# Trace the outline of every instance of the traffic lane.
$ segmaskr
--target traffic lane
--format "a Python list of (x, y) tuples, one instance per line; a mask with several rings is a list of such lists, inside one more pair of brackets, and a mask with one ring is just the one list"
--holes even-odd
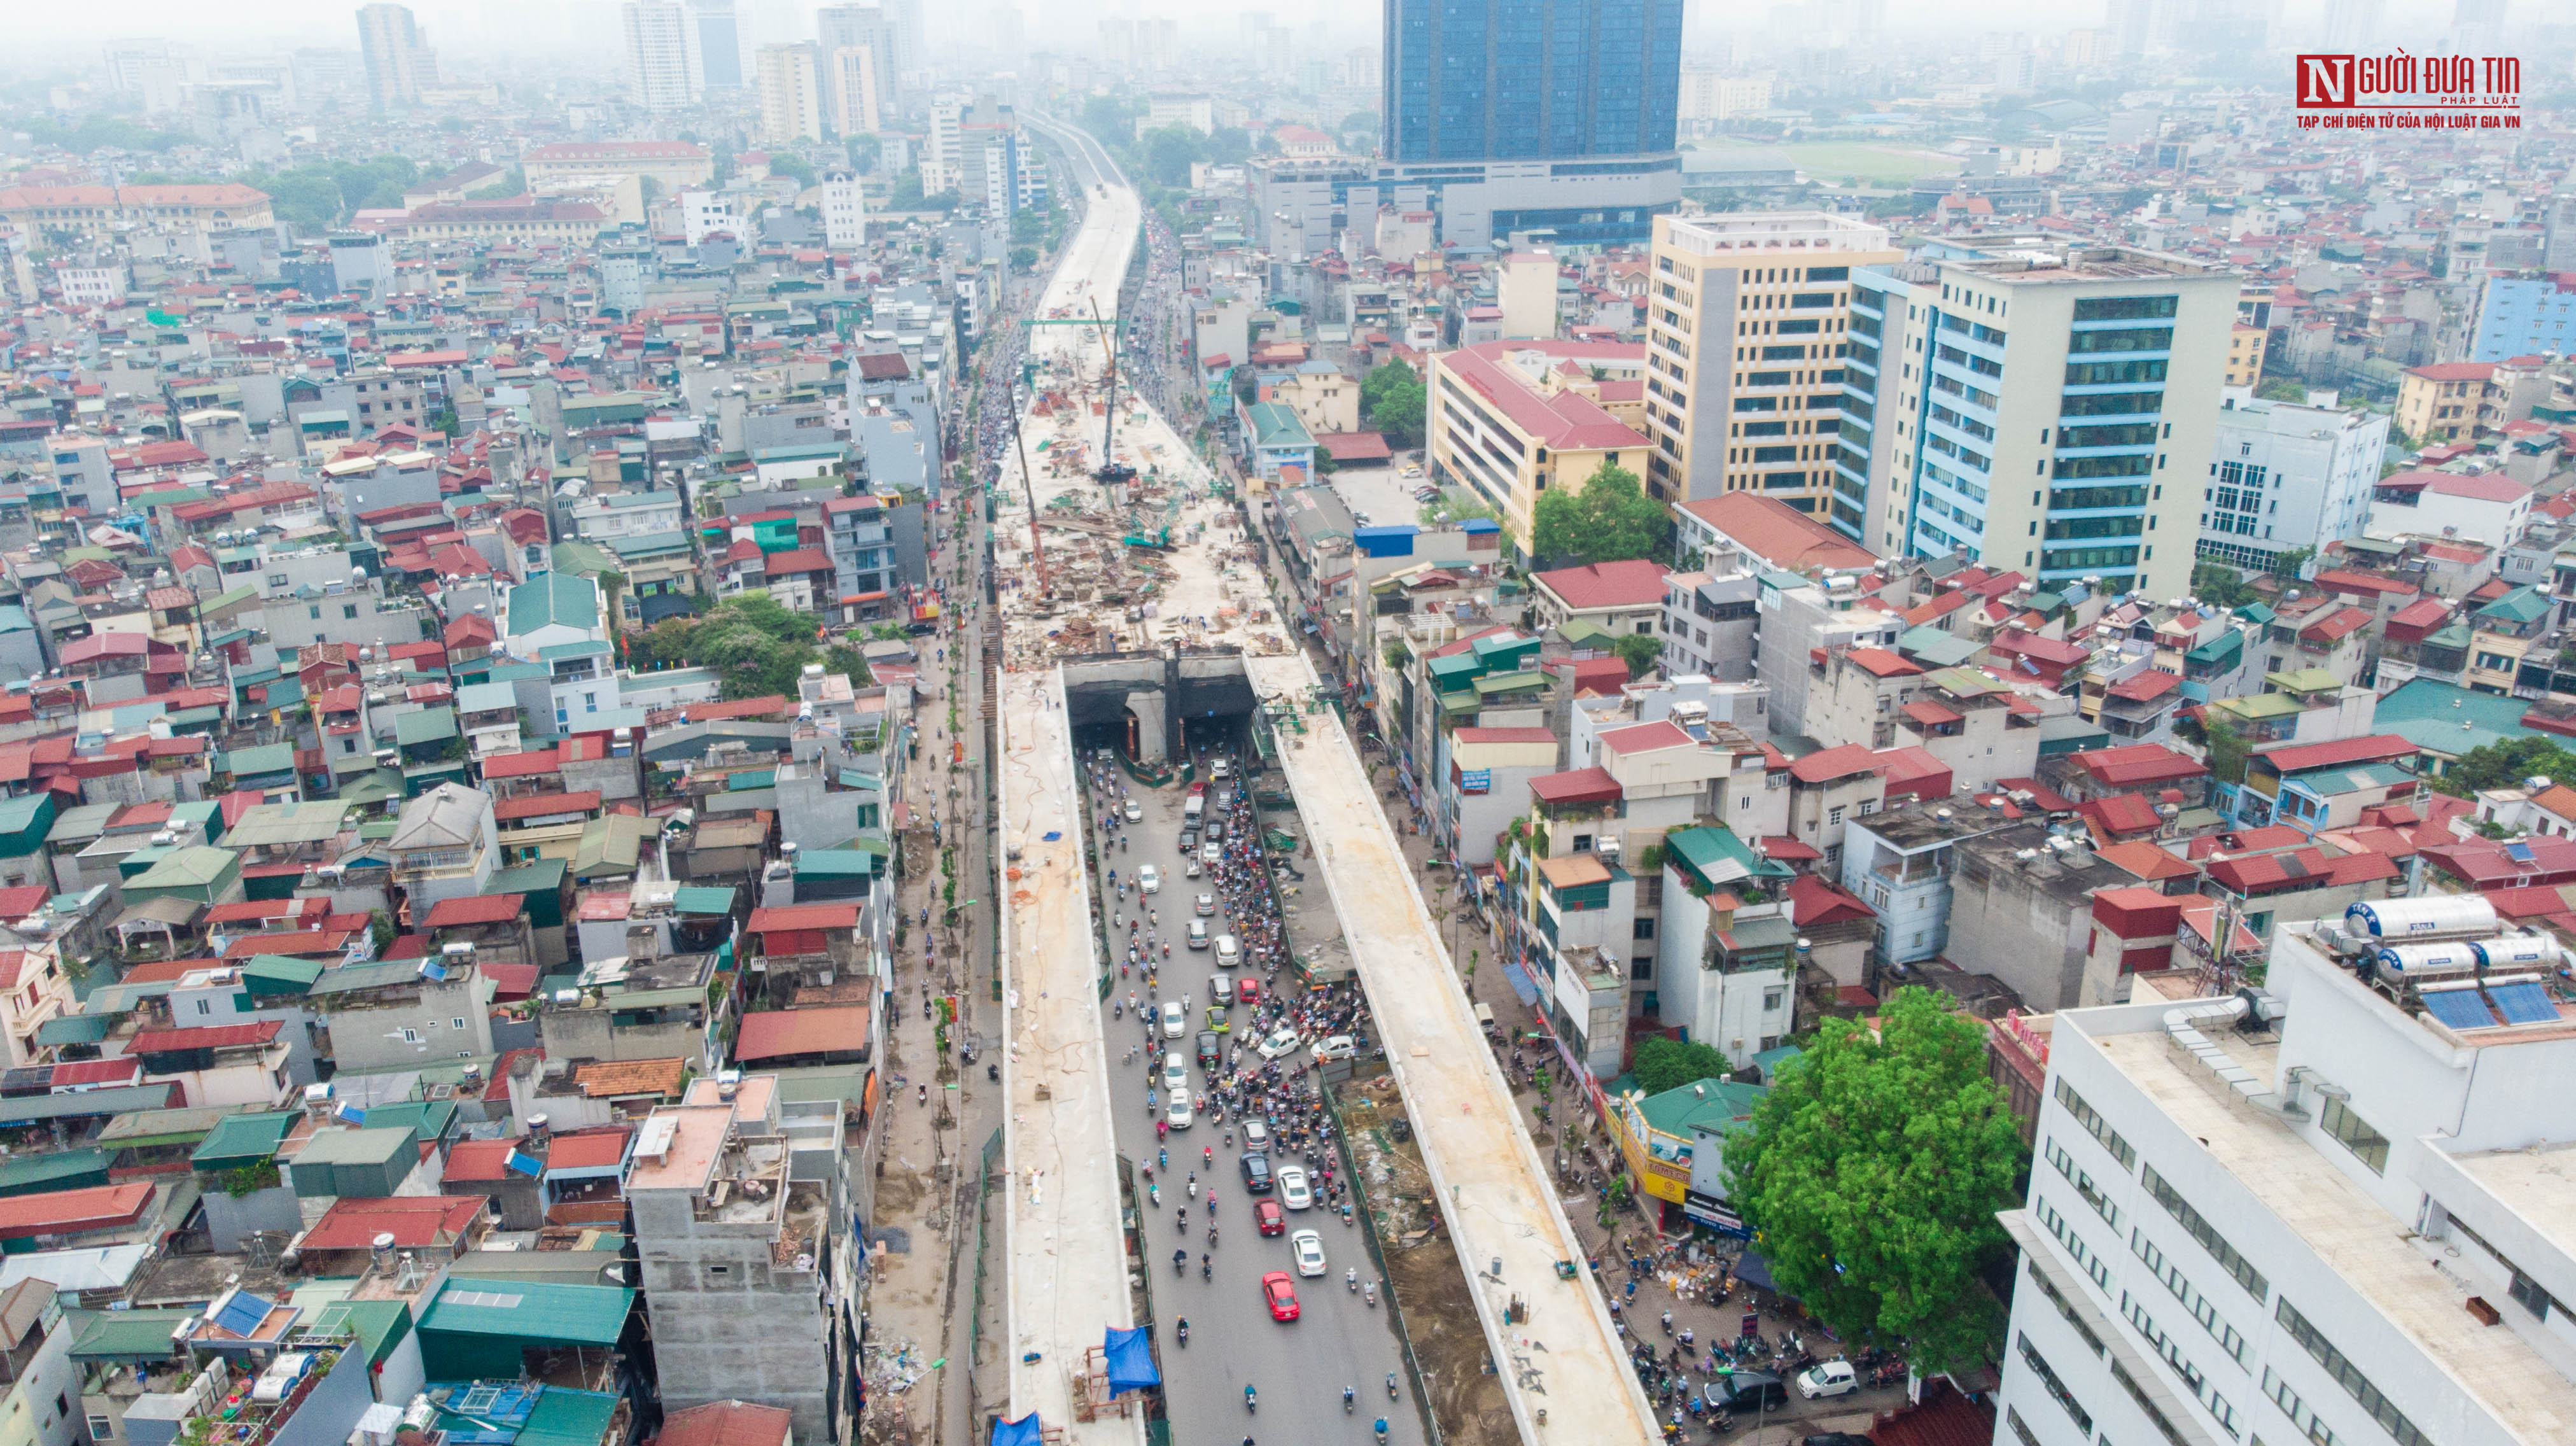
[[(1409, 1395), (1389, 1402), (1384, 1377), (1403, 1371), (1401, 1351), (1383, 1301), (1373, 1307), (1343, 1284), (1344, 1269), (1374, 1278), (1360, 1230), (1321, 1208), (1287, 1213), (1288, 1231), (1279, 1237), (1259, 1236), (1240, 1172), (1241, 1140), (1228, 1147), (1225, 1126), (1203, 1120), (1158, 1142), (1143, 1097), (1150, 1086), (1160, 1099), (1161, 1052), (1177, 1052), (1189, 1063), (1194, 1098), (1204, 1092), (1208, 1074), (1195, 1063), (1195, 1037), (1203, 1022), (1214, 952), (1175, 947), (1167, 964), (1157, 955), (1162, 999), (1190, 999), (1190, 1028), (1178, 1041), (1155, 1038), (1113, 1086), (1121, 1151), (1141, 1163), (1167, 1147), (1174, 1169), (1156, 1171), (1157, 1183), (1169, 1182), (1159, 1207), (1143, 1202), (1147, 1265), (1155, 1271), (1155, 1310), (1166, 1363), (1166, 1398), (1178, 1441), (1232, 1441), (1260, 1433), (1243, 1412), (1242, 1387), (1254, 1385), (1266, 1413), (1317, 1440), (1330, 1440), (1344, 1386), (1357, 1390), (1349, 1440), (1374, 1441), (1368, 1427), (1383, 1414), (1393, 1441), (1419, 1442), (1422, 1434)], [(1188, 878), (1178, 844), (1184, 793), (1144, 789), (1127, 779), (1147, 817), (1122, 829), (1129, 843), (1108, 862), (1128, 881), (1136, 864), (1155, 863), (1165, 882), (1147, 902), (1173, 932), (1184, 931), (1198, 892), (1217, 892), (1208, 880)], [(1303, 1318), (1290, 1324), (1272, 1321), (1258, 1282), (1268, 1270), (1288, 1271), (1295, 1281)], [(1288, 1236), (1307, 1227), (1318, 1231), (1326, 1250), (1328, 1274), (1313, 1279), (1297, 1278)], [(1206, 1244), (1206, 1205), (1188, 1202), (1187, 1179), (1193, 1169), (1219, 1189), (1219, 1246)], [(1141, 1042), (1146, 1026), (1114, 1016), (1108, 1027)], [(1141, 978), (1130, 975), (1112, 993), (1120, 1004), (1131, 987), (1150, 1006)], [(1191, 1344), (1178, 1348), (1171, 1327), (1181, 1317), (1191, 1322)], [(1169, 1258), (1176, 1247), (1190, 1251), (1188, 1268), (1176, 1277)], [(1213, 1280), (1199, 1278), (1197, 1256), (1212, 1255)], [(1190, 1206), (1186, 1241), (1172, 1218), (1186, 1204)], [(1110, 913), (1136, 917), (1132, 891)], [(1215, 1152), (1212, 1168), (1202, 1161), (1202, 1150)], [(1109, 805), (1095, 797), (1095, 815)], [(1124, 959), (1123, 942), (1110, 955)]]

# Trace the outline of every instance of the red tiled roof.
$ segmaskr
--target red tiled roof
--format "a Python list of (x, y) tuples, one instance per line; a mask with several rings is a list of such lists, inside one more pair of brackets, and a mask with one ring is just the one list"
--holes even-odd
[(496, 822), (506, 822), (571, 813), (592, 812), (600, 808), (603, 798), (601, 790), (586, 790), (574, 793), (526, 795), (497, 801), (493, 805)]
[(2208, 766), (2162, 744), (2146, 743), (2074, 753), (2074, 763), (2099, 781), (2113, 786), (2128, 787), (2181, 780), (2207, 775)]
[(1858, 744), (1847, 744), (1814, 752), (1793, 762), (1790, 771), (1799, 782), (1820, 783), (1875, 770), (1881, 761), (1869, 748)]
[(2148, 840), (2131, 840), (2098, 849), (2098, 856), (2143, 879), (2154, 882), (2197, 874), (2196, 866)]
[(1820, 861), (1823, 856), (1820, 851), (1790, 836), (1759, 836), (1755, 843), (1755, 850), (1765, 857), (1780, 862)]
[(2417, 752), (2416, 745), (2401, 735), (2390, 734), (2369, 736), (2308, 745), (2278, 745), (2256, 750), (2256, 756), (2272, 765), (2281, 774), (2290, 774), (2316, 768), (2395, 760), (2412, 756)]
[(1618, 801), (1625, 796), (1623, 787), (1605, 768), (1595, 766), (1544, 775), (1532, 779), (1529, 786), (1532, 794), (1541, 803), (1567, 805)]
[(2371, 622), (2372, 613), (2357, 607), (2345, 606), (2309, 623), (2298, 630), (2301, 640), (2332, 643), (2339, 641)]
[(150, 1202), (155, 1186), (148, 1182), (134, 1182), (0, 1198), (0, 1239), (24, 1239), (45, 1235), (72, 1234), (136, 1223)]
[(554, 1135), (545, 1158), (550, 1169), (598, 1168), (617, 1166), (623, 1159), (631, 1131), (621, 1127)]
[(472, 1140), (458, 1143), (451, 1149), (446, 1162), (445, 1179), (450, 1182), (494, 1182), (509, 1178), (507, 1160), (517, 1146), (513, 1140)]
[(517, 753), (494, 755), (484, 760), (483, 768), (485, 779), (539, 776), (560, 771), (559, 750), (547, 748)]
[(792, 1414), (788, 1409), (736, 1400), (729, 1400), (694, 1406), (668, 1414), (656, 1440), (658, 1446), (783, 1446), (790, 1438)]
[(2162, 822), (2154, 806), (2142, 794), (2116, 794), (2080, 805), (2077, 811), (2094, 825), (2098, 835), (2107, 840), (2125, 835), (2155, 832)]
[(1788, 571), (1867, 568), (1876, 560), (1874, 554), (1826, 524), (1774, 498), (1754, 492), (1735, 492), (1679, 504), (1679, 508), (1772, 566)]
[(2151, 669), (2139, 672), (2113, 685), (2108, 691), (2109, 695), (2128, 701), (2142, 702), (2151, 701), (2179, 688), (2182, 680), (2178, 675)]
[(809, 930), (836, 928), (855, 928), (859, 922), (859, 906), (854, 903), (822, 903), (755, 909), (744, 930), (750, 934), (770, 931)]
[(867, 1047), (870, 1027), (869, 1006), (863, 1004), (761, 1012), (743, 1016), (733, 1053), (737, 1061), (750, 1062), (801, 1055), (853, 1051)]
[(1652, 561), (1634, 560), (1594, 564), (1537, 573), (1532, 580), (1560, 599), (1570, 611), (1658, 606), (1664, 599), (1666, 569)]
[(461, 1239), (488, 1204), (482, 1197), (437, 1195), (387, 1198), (338, 1197), (298, 1244), (303, 1250), (340, 1251), (369, 1249), (378, 1234), (393, 1234), (396, 1247), (416, 1249), (453, 1245)]
[(501, 923), (517, 919), (525, 909), (525, 900), (519, 894), (499, 894), (457, 896), (440, 900), (431, 910), (423, 926), (432, 929), (467, 925)]
[(137, 1055), (206, 1049), (218, 1049), (267, 1044), (276, 1038), (283, 1026), (280, 1020), (265, 1020), (247, 1023), (140, 1031), (128, 1042), (127, 1053)]
[(1792, 907), (1792, 923), (1799, 928), (1842, 921), (1875, 918), (1875, 912), (1863, 901), (1814, 874), (1802, 874), (1790, 883), (1786, 892)]
[(1849, 661), (1881, 678), (1921, 675), (1925, 670), (1916, 664), (1891, 651), (1877, 648), (1855, 648), (1847, 654)]
[(1906, 716), (1928, 726), (1941, 726), (1961, 722), (1965, 716), (1939, 703), (1926, 700), (1918, 700), (1905, 704), (1902, 710)]

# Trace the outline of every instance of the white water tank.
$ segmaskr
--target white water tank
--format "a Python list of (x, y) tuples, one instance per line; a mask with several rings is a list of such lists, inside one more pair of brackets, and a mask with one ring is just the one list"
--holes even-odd
[(2347, 908), (2344, 926), (2360, 938), (2381, 943), (2434, 939), (2475, 934), (2494, 934), (2500, 927), (2493, 905), (2481, 896), (2445, 896), (2421, 899), (2357, 902)]

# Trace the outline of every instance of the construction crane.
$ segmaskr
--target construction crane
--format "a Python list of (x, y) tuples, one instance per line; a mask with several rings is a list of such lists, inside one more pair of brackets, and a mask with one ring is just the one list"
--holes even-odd
[(1102, 464), (1094, 473), (1094, 479), (1105, 487), (1132, 482), (1137, 475), (1135, 469), (1118, 463), (1114, 455), (1114, 441), (1117, 407), (1118, 356), (1116, 335), (1100, 316), (1095, 302), (1091, 302), (1094, 324), (1098, 328), (1106, 360), (1107, 399)]

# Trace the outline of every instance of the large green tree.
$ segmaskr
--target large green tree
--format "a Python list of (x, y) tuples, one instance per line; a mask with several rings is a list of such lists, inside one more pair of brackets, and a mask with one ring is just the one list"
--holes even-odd
[(1707, 1079), (1724, 1079), (1733, 1072), (1724, 1054), (1704, 1043), (1680, 1041), (1652, 1034), (1636, 1043), (1629, 1072), (1639, 1087), (1649, 1095), (1659, 1094)]
[(2576, 755), (2547, 737), (2525, 736), (2470, 750), (2451, 765), (2443, 775), (2430, 781), (2433, 788), (2462, 797), (2482, 789), (2519, 788), (2528, 777), (2545, 776), (2559, 782), (2576, 782)]
[(1428, 399), (1421, 377), (1406, 363), (1392, 362), (1371, 369), (1362, 379), (1361, 400), (1366, 419), (1395, 449), (1411, 449), (1422, 445)]
[(1723, 1164), (1731, 1199), (1750, 1225), (1782, 1293), (1799, 1298), (1834, 1330), (1847, 1349), (1879, 1345), (1904, 1352), (1922, 1372), (1974, 1367), (1997, 1358), (2001, 1311), (1979, 1282), (1979, 1270), (2008, 1244), (1995, 1215), (2015, 1203), (2015, 1179), (2028, 1152), (2001, 1097), (1984, 1072), (1984, 1031), (1929, 990), (1908, 986), (1889, 1000), (1876, 1035), (1852, 1020), (1827, 1019), (1803, 1054), (1788, 1063), (1744, 1131), (1729, 1138)]
[(1645, 495), (1639, 476), (1623, 468), (1604, 463), (1577, 491), (1559, 486), (1540, 493), (1533, 509), (1531, 556), (1548, 566), (1587, 564), (1662, 557), (1668, 549), (1672, 523), (1664, 505)]
[(632, 647), (632, 657), (655, 666), (701, 666), (719, 673), (722, 694), (727, 700), (780, 694), (794, 696), (803, 666), (822, 661), (831, 671), (849, 673), (854, 684), (865, 686), (869, 677), (862, 658), (852, 649), (822, 646), (816, 619), (787, 609), (764, 592), (757, 591), (722, 600), (698, 619), (670, 618), (647, 631)]

